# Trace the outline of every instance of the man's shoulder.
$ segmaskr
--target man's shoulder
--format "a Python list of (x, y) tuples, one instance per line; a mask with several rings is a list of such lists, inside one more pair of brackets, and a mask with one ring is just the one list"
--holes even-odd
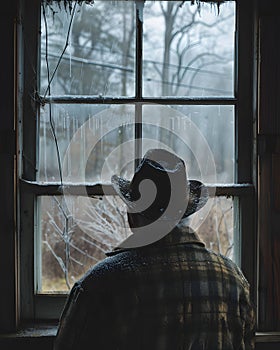
[(146, 273), (150, 275), (155, 274), (165, 269), (170, 274), (173, 270), (175, 271), (179, 260), (184, 264), (179, 264), (182, 269), (192, 266), (193, 272), (196, 268), (200, 271), (212, 270), (216, 276), (222, 275), (227, 279), (234, 280), (246, 287), (249, 285), (241, 270), (236, 263), (229, 258), (223, 255), (210, 250), (204, 247), (196, 245), (188, 245), (186, 250), (184, 243), (183, 245), (164, 248), (160, 247), (149, 249), (129, 249), (116, 252), (112, 255), (105, 258), (92, 267), (84, 276), (81, 280), (82, 286), (102, 286), (116, 284), (121, 280), (125, 283), (126, 279), (129, 283)]
[(109, 276), (111, 280), (114, 276), (121, 272), (131, 272), (134, 270), (134, 266), (137, 259), (136, 254), (132, 251), (125, 251), (112, 256), (108, 256), (103, 259), (90, 268), (80, 280), (80, 283), (84, 284), (91, 280), (100, 281), (105, 281)]
[(211, 259), (211, 261), (217, 263), (221, 270), (221, 273), (226, 273), (232, 276), (237, 280), (246, 288), (250, 285), (249, 284), (241, 269), (235, 261), (234, 261), (230, 258), (220, 253), (215, 252), (208, 249), (207, 250)]

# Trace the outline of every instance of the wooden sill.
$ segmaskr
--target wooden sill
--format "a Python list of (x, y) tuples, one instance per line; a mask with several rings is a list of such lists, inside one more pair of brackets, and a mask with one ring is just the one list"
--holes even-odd
[[(37, 324), (32, 325), (28, 325), (25, 327), (20, 329), (16, 332), (12, 333), (0, 334), (0, 339), (9, 338), (40, 338), (45, 337), (50, 338), (54, 338), (56, 334), (57, 330), (57, 324)], [(280, 342), (280, 332), (257, 332), (255, 339), (256, 343), (273, 343)]]
[(256, 334), (255, 339), (256, 343), (266, 343), (266, 342), (270, 343), (279, 342), (280, 344), (280, 332), (256, 332)]
[(56, 334), (57, 330), (57, 324), (37, 324), (39, 325), (34, 324), (36, 325), (28, 325), (19, 329), (18, 331), (11, 333), (0, 334), (0, 338), (34, 338), (47, 337), (54, 338)]

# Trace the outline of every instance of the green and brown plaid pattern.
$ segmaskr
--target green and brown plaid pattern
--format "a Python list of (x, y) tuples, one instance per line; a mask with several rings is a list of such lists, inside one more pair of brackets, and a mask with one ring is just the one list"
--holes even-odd
[(55, 350), (68, 349), (82, 349), (147, 350), (193, 350), (208, 349), (213, 350), (254, 349), (253, 339), (255, 323), (254, 310), (250, 302), (248, 283), (240, 270), (231, 260), (207, 250), (192, 230), (177, 229), (158, 242), (147, 247), (111, 252), (107, 258), (94, 267), (73, 287), (62, 315)]

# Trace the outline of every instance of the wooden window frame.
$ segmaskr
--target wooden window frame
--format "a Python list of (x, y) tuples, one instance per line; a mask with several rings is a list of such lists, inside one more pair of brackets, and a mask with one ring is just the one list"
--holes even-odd
[[(18, 208), (16, 225), (8, 229), (14, 239), (5, 246), (14, 247), (7, 253), (12, 263), (8, 270), (15, 278), (9, 284), (10, 291), (5, 294), (7, 305), (3, 306), (4, 314), (11, 314), (11, 319), (4, 322), (2, 329), (16, 329), (19, 321), (56, 320), (65, 300), (65, 295), (36, 295), (35, 276), (34, 229), (36, 225), (35, 208), (35, 199), (37, 195), (47, 194), (51, 195), (59, 193), (59, 185), (40, 186), (36, 181), (36, 133), (37, 129), (35, 101), (35, 94), (38, 89), (38, 82), (25, 78), (34, 76), (33, 68), (38, 66), (38, 56), (31, 54), (25, 44), (28, 39), (28, 48), (33, 47), (32, 53), (38, 52), (38, 38), (40, 19), (40, 1), (34, 0), (22, 0), (20, 10), (17, 16), (18, 20), (12, 30), (16, 37), (14, 54), (17, 59), (13, 67), (16, 84), (16, 106), (18, 145), (17, 154), (22, 161), (12, 168), (13, 173), (18, 169), (20, 180), (14, 182), (14, 191), (8, 195), (13, 205)], [(257, 303), (257, 258), (256, 191), (257, 185), (256, 170), (256, 147), (255, 143), (256, 129), (256, 82), (254, 77), (257, 69), (255, 51), (256, 40), (255, 27), (255, 13), (251, 10), (255, 0), (244, 1), (236, 0), (236, 9), (237, 26), (236, 35), (236, 75), (235, 98), (228, 98), (186, 99), (181, 100), (174, 98), (142, 98), (141, 79), (141, 55), (137, 56), (136, 84), (137, 88), (135, 98), (110, 99), (102, 98), (102, 103), (114, 104), (127, 103), (134, 103), (140, 105), (147, 103), (176, 104), (177, 103), (189, 105), (197, 103), (204, 105), (215, 104), (234, 105), (236, 112), (236, 155), (238, 164), (236, 176), (236, 184), (231, 186), (222, 186), (217, 188), (217, 195), (235, 196), (239, 200), (237, 216), (239, 224), (240, 246), (239, 264), (251, 284), (252, 299)], [(87, 188), (93, 194), (101, 194), (100, 186)], [(141, 23), (137, 18), (137, 38), (141, 37)], [(72, 103), (66, 96), (52, 102)], [(89, 98), (88, 103), (99, 103), (99, 99)], [(136, 134), (141, 136), (141, 131), (137, 128)], [(3, 222), (8, 222), (8, 218), (3, 218)]]

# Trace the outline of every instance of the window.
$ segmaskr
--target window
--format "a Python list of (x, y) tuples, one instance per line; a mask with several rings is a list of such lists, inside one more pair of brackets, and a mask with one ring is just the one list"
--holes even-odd
[(20, 211), (21, 241), (21, 286), (21, 313), (25, 319), (57, 319), (68, 292), (75, 281), (86, 272), (89, 267), (104, 257), (104, 253), (130, 234), (126, 221), (125, 208), (115, 195), (110, 185), (110, 177), (115, 173), (130, 178), (140, 158), (149, 147), (160, 147), (173, 150), (186, 161), (189, 178), (199, 179), (209, 187), (211, 198), (199, 214), (190, 219), (190, 223), (209, 247), (231, 257), (240, 265), (251, 282), (253, 282), (254, 246), (246, 246), (254, 237), (253, 135), (252, 89), (250, 77), (251, 53), (244, 43), (248, 38), (239, 34), (241, 29), (249, 34), (250, 22), (242, 17), (238, 3), (230, 1), (220, 5), (220, 11), (208, 4), (197, 6), (188, 1), (96, 1), (92, 4), (74, 2), (65, 8), (55, 2), (35, 3), (32, 13), (25, 7), (24, 35), (29, 39), (25, 41), (23, 103), (21, 119)]

